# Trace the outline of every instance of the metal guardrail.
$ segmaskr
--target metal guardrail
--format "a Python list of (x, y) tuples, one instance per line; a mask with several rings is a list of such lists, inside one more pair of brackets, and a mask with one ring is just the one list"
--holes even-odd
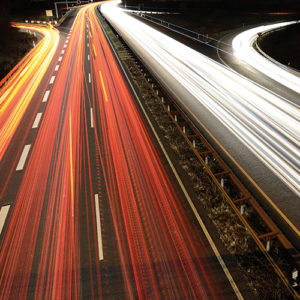
[(134, 14), (139, 17), (172, 31), (192, 40), (195, 41), (199, 42), (205, 45), (213, 48), (217, 50), (225, 53), (230, 55), (234, 55), (233, 54), (210, 43), (212, 42), (222, 44), (226, 46), (232, 46), (222, 41), (209, 36), (205, 34), (193, 31), (183, 27), (152, 16), (143, 12), (130, 10), (127, 11), (133, 14)]
[[(286, 275), (276, 263), (269, 253), (273, 244), (277, 243), (286, 250), (294, 263), (293, 270), (299, 270), (300, 266), (300, 255), (297, 251), (253, 197), (237, 178), (226, 164), (199, 131), (182, 111), (178, 105), (168, 96), (168, 94), (155, 78), (150, 74), (143, 65), (141, 73), (147, 81), (148, 86), (154, 90), (156, 99), (160, 102), (164, 110), (169, 116), (196, 156), (203, 167), (209, 175), (213, 182), (251, 235), (258, 246), (291, 293), (296, 299), (300, 299), (298, 292), (292, 287), (291, 282)], [(257, 220), (262, 224), (265, 232), (257, 232), (249, 222), (246, 217), (246, 212), (250, 208), (255, 212)]]
[[(137, 70), (145, 79), (149, 87), (154, 90), (154, 94), (157, 100), (162, 106), (164, 110), (169, 116), (206, 171), (217, 188), (248, 231), (259, 248), (295, 299), (300, 299), (300, 296), (297, 290), (298, 284), (294, 285), (299, 278), (298, 271), (300, 268), (300, 254), (294, 247), (248, 191), (242, 184), (227, 165), (202, 135), (176, 103), (172, 99), (165, 90), (155, 78), (147, 69), (135, 54), (120, 37), (120, 40), (128, 51), (134, 58), (137, 63)], [(292, 264), (293, 273), (287, 274), (279, 267), (270, 254), (271, 250), (275, 245), (280, 248), (285, 250), (289, 257)], [(247, 219), (246, 212), (251, 209), (254, 213), (257, 221), (264, 230), (256, 230)]]

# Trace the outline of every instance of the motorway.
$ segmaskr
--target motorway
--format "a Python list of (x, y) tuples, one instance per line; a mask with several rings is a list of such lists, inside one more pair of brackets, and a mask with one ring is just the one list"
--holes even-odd
[[(239, 29), (224, 36), (218, 46), (223, 50), (224, 50), (232, 54), (228, 56), (225, 52), (218, 51), (218, 57), (221, 62), (233, 70), (234, 70), (253, 81), (285, 99), (294, 103), (299, 106), (300, 105), (299, 88), (299, 75), (294, 71), (280, 64), (269, 57), (270, 61), (263, 56), (252, 47), (249, 47), (251, 41), (255, 43), (255, 32), (262, 30), (263, 31), (270, 27), (268, 26), (261, 26), (242, 31)], [(238, 54), (241, 50), (246, 52), (249, 59), (244, 56), (246, 54)], [(274, 23), (271, 27), (275, 27)]]
[(296, 93), (300, 95), (300, 82), (299, 75), (291, 69), (288, 70), (286, 67), (272, 60), (272, 58), (267, 58), (262, 55), (254, 49), (253, 44), (254, 46), (259, 35), (261, 35), (265, 33), (270, 32), (279, 28), (288, 26), (296, 23), (296, 20), (291, 22), (283, 22), (275, 24), (269, 25), (259, 26), (245, 31), (235, 37), (232, 43), (234, 54), (240, 61), (244, 61), (270, 78), (285, 86)]
[(20, 64), (14, 73), (1, 88), (0, 130), (1, 134), (0, 183), (0, 299), (167, 299), (243, 299), (225, 265), (220, 266), (221, 257), (215, 258), (214, 243), (208, 240), (199, 225), (199, 217), (187, 208), (186, 195), (178, 183), (126, 83), (104, 35), (95, 12), (96, 5), (92, 4), (75, 10), (62, 25), (59, 31), (53, 28), (31, 28), (46, 36)]
[[(101, 7), (101, 11), (122, 37), (174, 98), (183, 110), (226, 161), (242, 181), (285, 232), (295, 245), (300, 249), (300, 219), (299, 210), (295, 209), (299, 204), (300, 194), (299, 171), (299, 141), (300, 129), (299, 122), (300, 118), (297, 100), (299, 96), (295, 90), (287, 93), (294, 101), (287, 99), (260, 86), (214, 61), (140, 22), (135, 18), (118, 10), (111, 4), (106, 4)], [(283, 87), (276, 82), (278, 88)]]

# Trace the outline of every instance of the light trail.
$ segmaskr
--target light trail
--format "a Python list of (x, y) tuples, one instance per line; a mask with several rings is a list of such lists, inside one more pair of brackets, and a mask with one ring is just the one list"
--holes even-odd
[(287, 22), (261, 26), (247, 30), (239, 34), (233, 39), (232, 44), (235, 56), (239, 59), (245, 62), (274, 80), (300, 94), (300, 77), (290, 70), (287, 70), (286, 67), (281, 65), (277, 61), (276, 63), (270, 59), (262, 55), (253, 47), (259, 35), (275, 29), (291, 25), (297, 23), (297, 21), (293, 21)]
[[(46, 92), (44, 99), (51, 98), (43, 115), (43, 120), (40, 124), (36, 139), (32, 147), (22, 179), (7, 226), (7, 230), (0, 243), (0, 299), (15, 299), (26, 298), (29, 294), (31, 299), (80, 299), (80, 258), (79, 235), (79, 191), (80, 185), (82, 148), (80, 144), (82, 134), (81, 130), (87, 126), (81, 118), (81, 102), (83, 98), (84, 68), (83, 62), (84, 52), (84, 44), (80, 42), (80, 34), (83, 27), (85, 8), (76, 17), (74, 28), (75, 32), (70, 39), (70, 44), (65, 53), (55, 80), (53, 84), (51, 95)], [(69, 66), (74, 66), (70, 72)]]
[(159, 69), (169, 77), (164, 76), (164, 80), (168, 82), (172, 87), (173, 92), (182, 95), (184, 90), (192, 96), (194, 100), (184, 99), (184, 104), (197, 119), (197, 107), (193, 104), (197, 101), (219, 120), (245, 145), (287, 185), (298, 195), (300, 195), (299, 162), (300, 112), (299, 107), (291, 102), (265, 90), (203, 55), (159, 32), (126, 14), (113, 3), (108, 3), (101, 6), (101, 11), (105, 16), (145, 61), (159, 77)]
[(193, 227), (168, 174), (165, 169), (147, 126), (130, 92), (93, 11), (89, 9), (88, 13), (89, 25), (93, 44), (97, 52), (97, 56), (91, 56), (91, 66), (95, 93), (92, 105), (95, 109), (95, 117), (94, 121), (96, 145), (98, 153), (106, 153), (100, 157), (106, 189), (118, 243), (118, 247), (124, 284), (125, 298), (135, 298), (144, 299), (148, 298), (159, 299), (168, 297), (182, 299), (188, 298), (199, 299), (217, 298), (212, 283), (216, 279), (212, 269), (214, 267), (205, 262), (205, 257), (210, 257), (201, 238)]
[(31, 50), (9, 74), (0, 82), (0, 86), (4, 84), (0, 90), (0, 162), (17, 128), (20, 123), (25, 112), (44, 75), (47, 70), (52, 59), (56, 51), (59, 41), (59, 33), (54, 27), (44, 27), (25, 24), (19, 24), (15, 23), (14, 26), (20, 28), (37, 31), (43, 36), (42, 40)]
[[(41, 122), (34, 121), (39, 127), (36, 137), (22, 163), (23, 175), (0, 244), (0, 299), (28, 298), (33, 299), (102, 299), (104, 287), (100, 283), (107, 278), (105, 268), (114, 262), (113, 269), (120, 271), (120, 299), (146, 298), (159, 299), (171, 298), (184, 299), (218, 299), (223, 297), (223, 282), (218, 273), (221, 269), (206, 246), (185, 207), (185, 199), (180, 190), (173, 186), (173, 179), (165, 168), (165, 164), (140, 111), (114, 58), (94, 11), (96, 3), (80, 9), (72, 27), (73, 31), (52, 85), (51, 94), (47, 91), (41, 97), (47, 103)], [(104, 244), (113, 237), (116, 250), (112, 261), (106, 261), (111, 255)], [(106, 222), (101, 223), (103, 215), (112, 219), (112, 231), (108, 232)], [(87, 18), (90, 35), (86, 41), (85, 27)], [(110, 209), (109, 213), (102, 210), (104, 200)], [(91, 59), (85, 64), (88, 51)], [(94, 45), (86, 49), (86, 43)], [(97, 180), (97, 189), (93, 184)], [(95, 160), (98, 167), (95, 171)]]

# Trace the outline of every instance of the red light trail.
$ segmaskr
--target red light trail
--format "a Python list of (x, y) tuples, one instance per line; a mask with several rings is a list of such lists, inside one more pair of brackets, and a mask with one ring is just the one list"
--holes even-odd
[[(0, 299), (12, 299), (29, 297), (36, 299), (82, 299), (82, 240), (86, 240), (85, 249), (89, 268), (90, 298), (102, 298), (101, 273), (102, 253), (105, 261), (107, 250), (99, 251), (103, 244), (99, 237), (101, 230), (99, 207), (105, 200), (110, 207), (123, 285), (123, 299), (170, 298), (217, 299), (215, 289), (219, 282), (214, 272), (217, 268), (211, 265), (211, 256), (183, 203), (184, 199), (166, 168), (161, 155), (110, 49), (95, 13), (95, 4), (81, 8), (75, 20), (69, 42), (62, 60), (34, 143), (31, 148), (24, 174), (0, 243)], [(95, 172), (94, 162), (96, 158), (91, 156), (95, 151), (100, 160), (101, 169)], [(79, 233), (85, 225), (87, 229), (87, 236), (82, 238)], [(97, 189), (92, 185), (94, 173), (98, 184)], [(86, 210), (85, 220), (81, 216), (82, 207)], [(90, 59), (85, 66), (85, 58), (88, 54)], [(27, 70), (29, 76), (33, 76), (32, 71)], [(85, 71), (90, 67), (90, 75)], [(102, 188), (106, 191), (104, 196)]]
[[(122, 270), (129, 299), (135, 297), (135, 289), (140, 299), (149, 298), (157, 299), (166, 297), (203, 299), (216, 297), (210, 283), (212, 274), (208, 266), (203, 266), (201, 258), (209, 256), (198, 234), (194, 231), (181, 203), (176, 191), (163, 165), (159, 154), (143, 118), (126, 84), (93, 11), (89, 9), (89, 29), (91, 33), (90, 43), (93, 47), (95, 55), (91, 63), (94, 86), (93, 106), (98, 109), (95, 114), (97, 122), (96, 142), (99, 153), (105, 153), (105, 157), (100, 155), (104, 173), (106, 187), (118, 241), (119, 254), (122, 262)], [(131, 279), (132, 272), (134, 277), (134, 283)], [(98, 83), (100, 77), (101, 85)]]

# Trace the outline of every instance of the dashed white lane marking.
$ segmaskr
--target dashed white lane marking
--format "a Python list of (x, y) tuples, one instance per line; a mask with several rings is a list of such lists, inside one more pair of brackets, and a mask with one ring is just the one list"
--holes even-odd
[(90, 78), (88, 79), (90, 84), (91, 82), (91, 74), (89, 73), (88, 77)]
[(50, 92), (50, 90), (47, 90), (44, 95), (42, 102), (47, 102)]
[(87, 43), (87, 47), (89, 47), (89, 43)]
[(63, 48), (66, 48), (67, 45), (65, 44)]
[(55, 76), (52, 76), (49, 83), (52, 84), (53, 84), (54, 80), (55, 80)]
[(90, 60), (90, 55), (88, 53), (88, 60)]
[(40, 120), (42, 116), (42, 113), (40, 112), (41, 113), (37, 113), (34, 123), (33, 122), (32, 128), (37, 128), (39, 124)]
[(10, 205), (6, 205), (6, 206), (1, 207), (0, 212), (0, 235), (4, 226), (7, 215), (9, 211)]
[(58, 71), (59, 67), (59, 65), (56, 65), (55, 70), (56, 71)]
[(58, 61), (61, 61), (62, 60), (62, 56), (60, 57), (59, 57)]
[(29, 143), (29, 145), (25, 145), (22, 153), (20, 159), (16, 168), (16, 171), (23, 170), (28, 154), (31, 146)]
[(90, 108), (90, 114), (91, 124), (91, 128), (94, 128), (93, 115), (93, 108)]
[(103, 260), (103, 247), (102, 242), (101, 225), (100, 218), (99, 201), (98, 194), (95, 194), (95, 205), (96, 217), (97, 229), (98, 247), (99, 260)]
[(64, 54), (65, 50), (62, 50), (61, 54)]

